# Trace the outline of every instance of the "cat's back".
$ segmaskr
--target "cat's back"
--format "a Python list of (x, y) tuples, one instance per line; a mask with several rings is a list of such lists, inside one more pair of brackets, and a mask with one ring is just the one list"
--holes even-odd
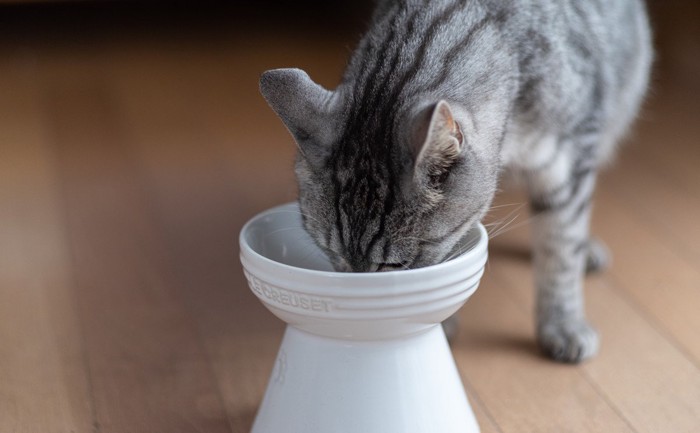
[(501, 31), (505, 34), (509, 44), (517, 48), (516, 53), (522, 61), (532, 60), (547, 61), (548, 56), (563, 57), (585, 61), (595, 64), (604, 61), (616, 66), (615, 56), (624, 53), (629, 57), (634, 52), (645, 51), (649, 42), (649, 30), (644, 0), (471, 0), (480, 3), (490, 16), (494, 17)]
[(521, 123), (520, 130), (530, 127), (560, 135), (573, 134), (578, 129), (596, 123), (601, 131), (599, 155), (601, 159), (606, 159), (635, 116), (647, 88), (652, 55), (649, 25), (643, 0), (481, 0), (491, 15), (500, 17), (499, 26), (518, 58), (519, 89), (514, 108), (514, 118)]
[[(492, 65), (492, 74), (504, 73), (497, 68), (510, 67), (503, 57), (517, 56), (517, 71), (509, 71), (519, 76), (521, 94), (545, 80), (550, 91), (577, 94), (585, 93), (586, 82), (598, 87), (614, 88), (623, 86), (627, 78), (623, 75), (637, 68), (647, 68), (651, 58), (649, 27), (643, 0), (384, 0), (378, 2), (370, 28), (352, 58), (345, 77), (347, 81), (372, 80), (384, 73), (397, 73), (413, 68), (410, 81), (395, 84), (435, 87), (429, 78), (469, 76), (476, 63), (462, 60), (468, 58), (481, 58)], [(464, 78), (451, 81), (446, 79), (442, 91), (455, 82), (468, 83)], [(496, 28), (497, 32), (487, 31)]]

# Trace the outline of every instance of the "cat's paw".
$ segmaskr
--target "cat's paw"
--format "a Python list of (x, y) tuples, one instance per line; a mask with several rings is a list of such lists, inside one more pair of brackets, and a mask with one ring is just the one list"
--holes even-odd
[(567, 363), (578, 363), (592, 357), (598, 352), (599, 342), (599, 338), (597, 332), (583, 319), (563, 321), (552, 321), (541, 324), (538, 328), (538, 343), (542, 351), (549, 357), (557, 361)]
[(592, 238), (588, 240), (586, 259), (586, 273), (588, 274), (600, 272), (608, 268), (611, 263), (611, 253), (605, 244), (597, 238)]

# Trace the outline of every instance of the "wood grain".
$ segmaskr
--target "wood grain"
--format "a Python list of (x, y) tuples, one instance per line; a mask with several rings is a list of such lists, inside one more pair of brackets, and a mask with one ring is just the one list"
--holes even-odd
[(231, 431), (210, 361), (202, 348), (196, 325), (174, 288), (178, 285), (148, 205), (148, 198), (123, 141), (126, 133), (99, 74), (99, 70), (93, 70), (94, 76), (77, 80), (70, 74), (54, 74), (47, 78), (47, 102), (66, 208), (66, 226), (69, 233), (75, 271), (75, 288), (85, 341), (96, 422), (102, 432), (144, 431), (157, 432), (175, 432), (196, 431), (219, 432)]
[[(665, 290), (666, 296), (656, 296), (659, 305), (648, 299), (651, 289), (647, 283), (644, 288), (644, 307), (634, 300), (638, 286), (629, 283), (642, 280), (659, 281), (677, 269), (666, 269), (666, 263), (677, 265), (683, 261), (674, 260), (650, 262), (640, 260), (624, 272), (616, 266), (614, 275), (609, 274), (589, 277), (587, 281), (586, 294), (590, 319), (598, 327), (603, 339), (603, 349), (598, 357), (576, 372), (619, 416), (628, 426), (639, 432), (670, 431), (692, 432), (700, 422), (700, 382), (697, 360), (680, 346), (673, 334), (665, 329), (664, 324), (686, 332), (684, 341), (694, 345), (698, 340), (688, 336), (685, 326), (692, 328), (694, 324), (685, 322), (682, 311), (686, 308), (680, 305), (684, 295), (682, 284), (679, 291)], [(643, 246), (643, 252), (637, 251), (633, 257), (640, 259), (647, 258), (647, 249), (653, 252), (665, 246), (629, 229), (634, 229), (635, 217), (619, 212), (619, 203), (614, 195), (604, 191), (598, 197), (596, 219), (603, 218), (607, 230), (599, 233), (614, 241), (614, 252), (622, 238), (627, 241), (625, 251), (629, 251), (631, 241)], [(532, 280), (532, 272), (528, 262), (522, 255), (507, 254), (491, 271), (500, 289), (507, 291), (507, 298), (519, 306), (524, 319), (529, 319), (534, 307), (532, 291), (528, 290)], [(508, 252), (512, 245), (527, 245), (528, 234), (525, 225), (508, 232), (508, 239), (498, 238), (493, 240), (492, 250)], [(677, 274), (681, 277), (688, 273), (696, 270), (678, 269)], [(692, 306), (697, 297), (692, 294), (685, 302)], [(493, 305), (483, 309), (491, 312), (497, 306)], [(518, 197), (509, 196), (506, 200), (517, 201)], [(513, 317), (515, 312), (503, 316)], [(502, 300), (499, 305), (508, 301)]]
[(87, 432), (93, 430), (94, 414), (89, 373), (85, 362), (83, 337), (76, 309), (70, 253), (67, 242), (61, 200), (47, 137), (48, 131), (42, 120), (41, 92), (36, 80), (37, 68), (25, 58), (12, 56), (0, 62), (0, 93), (4, 96), (0, 108), (0, 223), (0, 432)]

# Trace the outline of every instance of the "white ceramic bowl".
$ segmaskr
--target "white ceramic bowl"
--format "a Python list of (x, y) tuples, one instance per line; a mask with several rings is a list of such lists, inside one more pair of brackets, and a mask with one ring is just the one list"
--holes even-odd
[(246, 277), (253, 292), (273, 314), (288, 324), (273, 373), (253, 428), (253, 433), (472, 433), (478, 431), (440, 323), (458, 310), (476, 290), (487, 259), (487, 234), (482, 224), (475, 227), (462, 242), (473, 245), (468, 251), (447, 262), (425, 268), (375, 273), (334, 273), (329, 262), (302, 227), (298, 205), (293, 203), (271, 209), (256, 216), (243, 227), (240, 237), (241, 259)]

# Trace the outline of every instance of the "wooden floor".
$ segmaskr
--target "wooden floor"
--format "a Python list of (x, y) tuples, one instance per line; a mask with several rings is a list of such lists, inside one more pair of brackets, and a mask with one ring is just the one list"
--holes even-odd
[[(118, 32), (63, 37), (60, 29), (0, 41), (0, 433), (164, 432), (248, 433), (272, 367), (283, 327), (248, 291), (238, 260), (237, 234), (243, 223), (260, 210), (294, 199), (293, 142), (258, 94), (256, 77), (267, 68), (296, 65), (308, 69), (313, 77), (330, 86), (337, 82), (355, 34), (287, 31), (192, 31), (183, 38), (176, 29), (167, 34), (143, 32), (127, 37)], [(593, 229), (614, 252), (614, 267), (587, 280), (587, 309), (603, 338), (600, 356), (580, 366), (561, 366), (540, 357), (533, 343), (531, 271), (528, 261), (528, 217), (522, 194), (506, 190), (499, 196), (489, 263), (479, 291), (462, 311), (461, 334), (452, 348), (483, 433), (566, 432), (700, 432), (700, 95), (698, 58), (700, 38), (683, 34), (700, 16), (681, 13), (682, 21), (663, 21), (659, 64), (653, 93), (642, 119), (615, 167), (600, 182)]]

